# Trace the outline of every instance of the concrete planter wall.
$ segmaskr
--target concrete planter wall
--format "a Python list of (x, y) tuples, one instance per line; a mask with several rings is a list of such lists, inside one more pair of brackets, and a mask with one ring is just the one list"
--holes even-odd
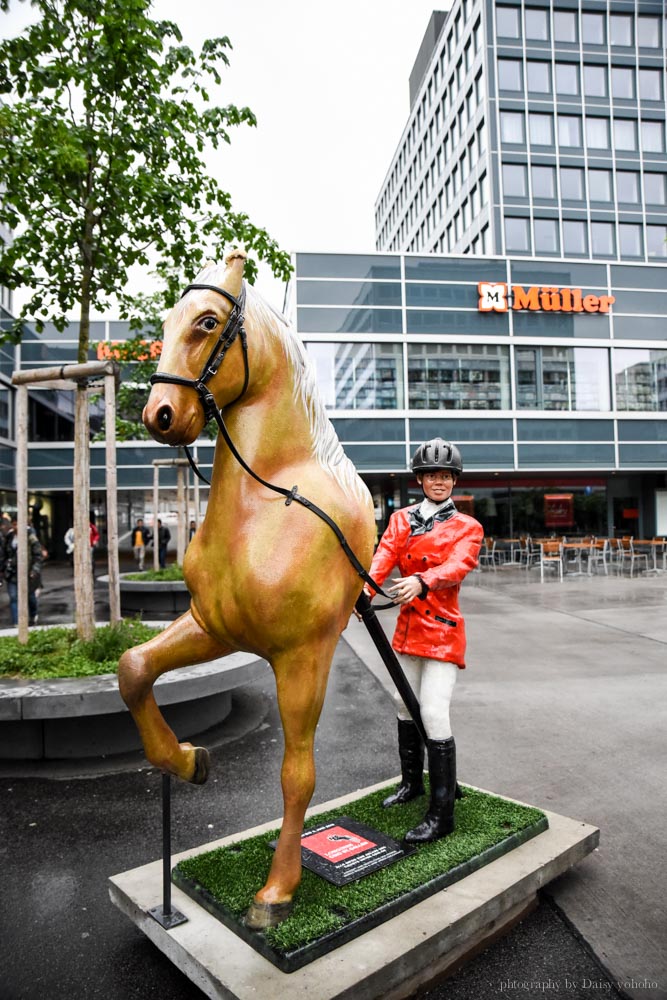
[[(140, 615), (173, 618), (187, 611), (190, 606), (190, 596), (184, 581), (141, 581), (128, 579), (132, 574), (120, 574), (120, 585), (121, 613), (130, 616)], [(108, 575), (98, 578), (101, 583), (108, 583)]]
[[(0, 759), (13, 760), (68, 759), (106, 756), (141, 749), (135, 725), (119, 694), (116, 673), (89, 678), (22, 681), (0, 678)], [(156, 698), (169, 724), (182, 740), (188, 739), (223, 721), (231, 711), (232, 689), (251, 682), (267, 668), (265, 662), (251, 654), (235, 653), (213, 661), (172, 671), (160, 678), (155, 685)], [(1, 631), (0, 635), (16, 634), (14, 629)]]

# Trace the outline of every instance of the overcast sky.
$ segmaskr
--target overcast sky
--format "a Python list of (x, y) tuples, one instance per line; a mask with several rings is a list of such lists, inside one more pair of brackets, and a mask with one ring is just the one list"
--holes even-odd
[[(257, 128), (240, 127), (232, 133), (232, 144), (211, 160), (211, 171), (232, 195), (235, 209), (245, 211), (256, 224), (266, 227), (284, 250), (363, 251), (374, 250), (374, 202), (406, 121), (409, 108), (408, 78), (434, 5), (432, 0), (345, 0), (327, 4), (306, 0), (244, 0), (235, 4), (218, 0), (155, 0), (154, 14), (178, 22), (188, 44), (197, 48), (204, 38), (227, 34), (232, 42), (231, 66), (224, 74), (224, 85), (217, 101), (249, 105), (258, 117)], [(27, 4), (16, 2), (9, 15), (0, 15), (1, 34), (10, 35), (26, 16)], [(282, 307), (282, 289), (263, 272), (259, 288), (277, 306)]]

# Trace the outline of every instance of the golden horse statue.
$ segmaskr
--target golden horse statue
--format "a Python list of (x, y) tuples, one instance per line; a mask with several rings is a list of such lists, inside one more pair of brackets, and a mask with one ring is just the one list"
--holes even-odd
[[(136, 723), (148, 762), (185, 781), (204, 783), (210, 763), (206, 749), (179, 741), (163, 718), (153, 694), (153, 683), (166, 671), (244, 650), (266, 659), (273, 669), (284, 736), (284, 754), (281, 774), (284, 808), (282, 827), (266, 884), (256, 895), (245, 920), (253, 928), (272, 926), (287, 916), (301, 877), (301, 837), (305, 812), (315, 787), (314, 740), (334, 650), (362, 588), (362, 582), (330, 527), (302, 505), (284, 500), (297, 483), (299, 493), (324, 509), (339, 526), (364, 568), (370, 566), (375, 530), (372, 498), (338, 441), (318, 393), (312, 368), (291, 326), (243, 282), (245, 254), (236, 250), (220, 265), (208, 264), (166, 318), (160, 367), (142, 417), (153, 438), (168, 445), (188, 445), (197, 439), (214, 407), (222, 411), (230, 436), (245, 460), (263, 479), (284, 489), (279, 496), (245, 470), (220, 435), (217, 440), (207, 514), (187, 549), (183, 570), (192, 599), (190, 609), (152, 640), (123, 654), (118, 669), (120, 691)], [(244, 331), (237, 322), (238, 336), (226, 336), (233, 313), (242, 322), (240, 296), (244, 296)]]

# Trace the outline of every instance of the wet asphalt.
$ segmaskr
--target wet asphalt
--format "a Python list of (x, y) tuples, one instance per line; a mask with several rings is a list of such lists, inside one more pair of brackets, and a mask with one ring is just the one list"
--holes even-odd
[[(161, 857), (161, 775), (137, 756), (33, 774), (17, 765), (0, 766), (0, 1000), (127, 1000), (199, 1000), (205, 995), (187, 980), (109, 900), (107, 878)], [(274, 819), (282, 813), (279, 776), (282, 741), (272, 676), (267, 668), (266, 677), (236, 692), (233, 719), (209, 734), (213, 772), (203, 788), (172, 782), (172, 845), (174, 853)], [(560, 995), (582, 998), (623, 996), (549, 896), (507, 935), (446, 980), (418, 994), (429, 1000), (477, 1000), (494, 997), (519, 998)], [(388, 692), (343, 640), (337, 650), (316, 743), (317, 786), (312, 805), (392, 777), (398, 769), (394, 746), (395, 718)], [(40, 624), (72, 620), (73, 604), (70, 569), (48, 565), (40, 607)], [(96, 585), (97, 616), (101, 621), (107, 612), (103, 588)], [(4, 598), (0, 598), (0, 622), (9, 617)], [(288, 976), (283, 996), (289, 996)]]

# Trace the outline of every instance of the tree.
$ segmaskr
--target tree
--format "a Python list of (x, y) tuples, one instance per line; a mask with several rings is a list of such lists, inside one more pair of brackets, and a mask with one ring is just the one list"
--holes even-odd
[[(232, 126), (257, 124), (251, 109), (212, 104), (208, 88), (220, 84), (231, 46), (228, 37), (207, 39), (198, 55), (185, 45), (175, 23), (150, 18), (150, 0), (31, 0), (41, 18), (18, 37), (0, 42), (0, 94), (9, 95), (0, 106), (0, 157), (3, 186), (0, 202), (0, 220), (16, 233), (11, 244), (0, 247), (0, 284), (29, 293), (17, 323), (29, 317), (40, 333), (46, 320), (63, 329), (68, 313), (79, 312), (78, 361), (88, 359), (91, 307), (103, 309), (126, 289), (132, 268), (156, 261), (173, 293), (180, 273), (196, 271), (205, 256), (216, 256), (224, 244), (239, 243), (270, 265), (276, 275), (286, 279), (291, 269), (289, 260), (265, 231), (254, 226), (246, 215), (233, 211), (230, 195), (206, 172), (205, 152), (229, 140)], [(86, 386), (77, 391), (75, 446), (75, 534), (83, 540), (88, 533), (89, 429)], [(77, 546), (75, 565), (78, 634), (90, 637), (94, 627), (91, 566), (84, 543)], [(0, 10), (7, 11), (12, 0), (0, 0)]]

